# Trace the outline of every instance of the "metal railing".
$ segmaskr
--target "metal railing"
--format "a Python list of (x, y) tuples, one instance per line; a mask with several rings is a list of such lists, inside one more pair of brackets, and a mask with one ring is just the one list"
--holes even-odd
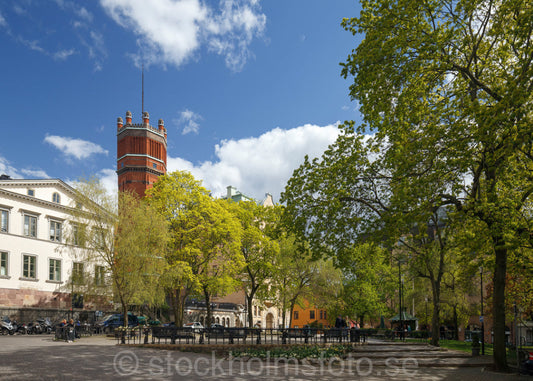
[(275, 345), (298, 344), (353, 343), (366, 343), (366, 333), (353, 329), (352, 330), (339, 328), (324, 329), (302, 328), (278, 329), (243, 328), (210, 328), (196, 329), (188, 327), (162, 326), (149, 327), (119, 328), (115, 329), (115, 337), (118, 343), (127, 344), (192, 344), (225, 345), (239, 344), (254, 345), (266, 344)]

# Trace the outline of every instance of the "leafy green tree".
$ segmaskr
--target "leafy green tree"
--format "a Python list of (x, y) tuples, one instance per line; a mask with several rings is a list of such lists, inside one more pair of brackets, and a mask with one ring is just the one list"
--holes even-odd
[(366, 242), (353, 248), (350, 261), (343, 266), (343, 290), (342, 297), (345, 307), (341, 314), (359, 318), (360, 327), (363, 327), (366, 318), (377, 319), (381, 316), (390, 311), (387, 305), (388, 301), (391, 300), (394, 292), (397, 288), (397, 283), (390, 264), (390, 256), (386, 250), (372, 243)]
[(265, 207), (252, 201), (246, 202), (233, 203), (233, 209), (239, 220), (242, 226), (243, 231), (240, 248), (244, 261), (244, 270), (241, 277), (246, 299), (248, 327), (253, 327), (253, 304), (254, 298), (258, 295), (263, 300), (273, 300), (275, 297), (270, 290), (270, 281), (273, 275), (275, 262), (279, 254), (279, 246), (275, 238), (275, 229), (279, 220), (280, 206), (269, 207)]
[[(160, 272), (168, 235), (166, 222), (158, 212), (133, 194), (125, 192), (118, 194), (118, 204), (116, 195), (109, 195), (99, 180), (94, 180), (78, 182), (75, 187), (77, 191), (74, 201), (76, 206), (71, 223), (74, 228), (69, 233), (67, 248), (74, 250), (83, 264), (100, 266), (104, 270), (96, 273), (91, 277), (87, 269), (78, 268), (73, 271), (72, 280), (79, 288), (81, 283), (88, 289), (96, 293), (112, 291), (114, 299), (120, 302), (124, 316), (127, 316), (129, 306), (135, 304), (157, 305), (164, 301), (164, 294), (159, 286)], [(123, 324), (127, 326), (127, 318)]]
[(505, 342), (505, 286), (509, 251), (517, 244), (517, 237), (531, 228), (521, 217), (524, 206), (531, 200), (532, 186), (532, 126), (533, 48), (531, 41), (533, 26), (533, 4), (526, 0), (453, 0), (437, 1), (379, 0), (364, 3), (360, 17), (343, 20), (343, 27), (352, 33), (364, 35), (364, 39), (343, 64), (342, 75), (355, 77), (350, 89), (351, 96), (359, 101), (365, 122), (362, 127), (376, 132), (376, 138), (387, 147), (386, 162), (393, 164), (394, 193), (400, 195), (416, 194), (421, 184), (432, 184), (441, 203), (452, 205), (460, 212), (478, 220), (490, 238), (493, 260), (494, 369), (507, 370)]
[(168, 222), (170, 239), (165, 256), (166, 263), (162, 283), (170, 299), (176, 325), (181, 327), (183, 323), (185, 303), (188, 296), (192, 293), (200, 291), (200, 286), (191, 266), (194, 255), (188, 247), (190, 240), (188, 233), (194, 230), (196, 221), (194, 218), (188, 218), (195, 215), (195, 207), (201, 202), (208, 199), (209, 193), (189, 172), (174, 172), (160, 177), (151, 189), (147, 190), (147, 201), (157, 209), (165, 218)]
[(311, 303), (325, 309), (330, 310), (338, 307), (339, 299), (342, 289), (342, 274), (334, 265), (332, 261), (320, 259), (318, 255), (314, 257), (310, 255), (309, 251), (302, 250), (301, 246), (297, 244), (295, 236), (283, 232), (277, 237), (280, 249), (278, 258), (275, 263), (274, 270), (270, 283), (270, 291), (278, 296), (278, 304), (282, 312), (283, 327), (287, 321), (286, 311), (289, 311), (288, 327), (292, 326), (292, 321), (294, 308), (297, 304), (304, 307), (306, 303)]
[(160, 177), (152, 189), (147, 192), (149, 202), (164, 215), (170, 225), (171, 241), (166, 255), (167, 263), (166, 286), (172, 295), (176, 324), (181, 325), (183, 321), (183, 312), (185, 300), (189, 295), (201, 295), (206, 303), (208, 325), (211, 320), (211, 295), (216, 294), (224, 294), (233, 290), (238, 284), (236, 277), (243, 268), (243, 260), (240, 248), (242, 229), (237, 218), (226, 201), (212, 199), (206, 189), (189, 172), (177, 171)]
[[(357, 272), (361, 268), (375, 266), (371, 256), (354, 256), (357, 250), (368, 251), (372, 246), (363, 246), (365, 242), (374, 242), (375, 246), (392, 248), (393, 262), (408, 262), (413, 276), (427, 278), (431, 286), (433, 310), (433, 326), (432, 344), (438, 345), (439, 314), (441, 286), (449, 249), (446, 243), (445, 227), (451, 224), (451, 217), (434, 198), (437, 192), (432, 183), (420, 184), (415, 192), (405, 193), (394, 180), (393, 174), (395, 169), (387, 160), (387, 147), (381, 147), (373, 138), (366, 138), (356, 132), (351, 123), (343, 127), (337, 140), (321, 157), (310, 161), (307, 157), (301, 166), (295, 170), (282, 196), (282, 201), (286, 202), (285, 220), (301, 240), (310, 246), (312, 251), (321, 253), (335, 259), (336, 265), (348, 272)], [(349, 287), (363, 287), (364, 277), (360, 278)], [(373, 284), (366, 282), (366, 288), (378, 287), (378, 283)]]

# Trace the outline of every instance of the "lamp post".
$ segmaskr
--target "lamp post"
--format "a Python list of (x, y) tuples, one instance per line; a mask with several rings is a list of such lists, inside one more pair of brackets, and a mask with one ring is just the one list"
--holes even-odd
[(482, 355), (485, 355), (484, 336), (484, 326), (483, 305), (483, 266), (479, 267), (480, 274), (480, 278), (481, 296), (481, 313), (480, 317), (481, 327), (481, 343)]
[(401, 340), (403, 337), (403, 329), (402, 308), (402, 289), (401, 268), (401, 262), (402, 261), (398, 260), (399, 276), (399, 329), (399, 336)]

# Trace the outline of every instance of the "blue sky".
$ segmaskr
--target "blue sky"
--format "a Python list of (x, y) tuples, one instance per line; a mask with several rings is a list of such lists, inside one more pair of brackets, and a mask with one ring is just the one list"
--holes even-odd
[(306, 154), (317, 156), (336, 139), (338, 122), (360, 118), (356, 103), (349, 99), (349, 81), (340, 77), (340, 65), (360, 40), (341, 28), (341, 18), (359, 16), (360, 4), (353, 0), (228, 0), (224, 1), (174, 0), (108, 0), (92, 1), (46, 0), (0, 0), (0, 44), (2, 48), (0, 97), (3, 126), (0, 156), (0, 172), (15, 178), (59, 178), (67, 182), (97, 174), (111, 189), (116, 183), (116, 118), (131, 110), (134, 123), (141, 123), (141, 63), (145, 66), (145, 110), (149, 112), (152, 126), (162, 117), (168, 132), (168, 170), (189, 170), (216, 195), (223, 194), (227, 185), (233, 185), (246, 194), (260, 199), (269, 191), (277, 202), (287, 180)]

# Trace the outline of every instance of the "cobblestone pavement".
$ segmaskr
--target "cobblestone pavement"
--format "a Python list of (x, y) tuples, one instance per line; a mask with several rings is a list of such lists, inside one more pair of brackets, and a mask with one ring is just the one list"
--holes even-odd
[(272, 360), (267, 362), (252, 358), (247, 361), (223, 359), (207, 354), (187, 353), (147, 348), (117, 346), (114, 340), (102, 337), (93, 337), (83, 338), (73, 343), (54, 342), (52, 336), (39, 336), (0, 336), (0, 380), (112, 380), (116, 379), (139, 380), (151, 379), (216, 380), (339, 380), (466, 380), (470, 381), (515, 380), (527, 380), (531, 378), (514, 374), (498, 374), (487, 370), (483, 367), (455, 367), (451, 360), (436, 367), (417, 366), (418, 354), (422, 358), (428, 354), (426, 350), (392, 345), (383, 346), (379, 357), (364, 357), (364, 347), (350, 359), (331, 363), (318, 361), (313, 363), (300, 363), (290, 360), (286, 362)]

